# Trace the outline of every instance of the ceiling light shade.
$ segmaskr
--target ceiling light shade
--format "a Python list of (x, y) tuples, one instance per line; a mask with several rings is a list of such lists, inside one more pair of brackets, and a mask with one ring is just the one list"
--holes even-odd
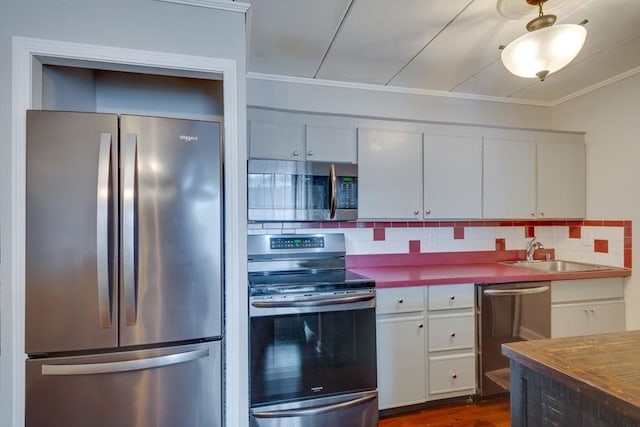
[(567, 24), (553, 25), (531, 31), (508, 44), (502, 51), (501, 58), (506, 68), (512, 73), (520, 77), (545, 79), (547, 75), (555, 72), (567, 65), (576, 57), (581, 50), (586, 39), (586, 30), (583, 25)]

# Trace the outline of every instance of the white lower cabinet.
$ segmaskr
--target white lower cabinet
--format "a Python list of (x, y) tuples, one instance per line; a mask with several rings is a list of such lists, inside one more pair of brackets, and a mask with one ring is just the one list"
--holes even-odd
[(426, 287), (428, 335), (428, 345), (426, 349), (428, 364), (428, 400), (434, 400), (474, 394), (476, 390), (475, 324), (474, 284), (459, 284), (457, 285), (438, 285)]
[(621, 332), (625, 330), (625, 311), (623, 278), (604, 278), (602, 279), (588, 279), (557, 281), (552, 282), (551, 333), (552, 338), (575, 336), (614, 332)]
[(476, 386), (475, 361), (475, 318), (473, 302), (473, 284), (457, 285), (438, 285), (382, 289), (377, 291), (377, 350), (379, 409), (386, 409), (422, 403), (426, 401), (473, 394)]
[(377, 337), (378, 349), (377, 358), (379, 401), (379, 408), (384, 409), (420, 403), (426, 401), (426, 390), (425, 383), (426, 371), (423, 357), (425, 332), (422, 311), (412, 315), (400, 314), (377, 320)]
[(422, 287), (406, 287), (377, 290), (377, 319), (376, 323), (377, 331), (377, 358), (378, 394), (379, 409), (386, 409), (420, 403), (426, 401), (426, 367), (424, 363), (425, 333), (426, 329), (424, 323), (424, 299)]

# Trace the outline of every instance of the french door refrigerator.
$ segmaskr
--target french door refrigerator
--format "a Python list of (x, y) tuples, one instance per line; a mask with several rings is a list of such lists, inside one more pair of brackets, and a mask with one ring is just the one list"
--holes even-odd
[(27, 112), (26, 241), (26, 426), (68, 427), (219, 426), (222, 421), (222, 295), (223, 289), (222, 252), (222, 173), (219, 123), (125, 115), (31, 110)]

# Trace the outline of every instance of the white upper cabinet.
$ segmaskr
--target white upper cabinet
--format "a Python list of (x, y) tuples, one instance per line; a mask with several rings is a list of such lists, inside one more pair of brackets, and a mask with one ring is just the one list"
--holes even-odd
[(539, 218), (584, 218), (586, 214), (586, 202), (585, 198), (586, 186), (586, 171), (585, 144), (544, 142), (539, 140), (537, 144), (537, 212)]
[(255, 158), (305, 161), (303, 160), (348, 163), (357, 163), (356, 146), (356, 128), (349, 128), (327, 127), (297, 124), (269, 123), (250, 121), (250, 157)]
[(359, 171), (358, 182), (359, 187), (358, 202), (359, 218), (400, 219), (422, 219), (422, 134), (389, 130), (367, 129), (359, 128), (358, 133), (358, 163)]
[(357, 163), (356, 134), (356, 128), (323, 127), (306, 125), (306, 156), (307, 160), (330, 162), (334, 162)]
[(534, 141), (485, 138), (484, 142), (483, 165), (483, 186), (484, 196), (483, 217), (488, 218), (503, 219), (520, 218), (536, 218), (536, 145)]
[(437, 219), (482, 218), (482, 137), (477, 137), (434, 135), (424, 134), (424, 219)]
[(305, 155), (304, 126), (300, 125), (274, 124), (251, 121), (250, 124), (250, 158), (257, 158), (287, 160), (304, 160)]

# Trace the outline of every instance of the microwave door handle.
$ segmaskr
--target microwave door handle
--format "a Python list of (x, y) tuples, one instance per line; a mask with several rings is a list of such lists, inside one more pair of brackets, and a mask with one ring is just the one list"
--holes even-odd
[(97, 294), (98, 300), (99, 322), (101, 328), (110, 328), (112, 325), (111, 310), (111, 300), (109, 276), (109, 241), (108, 237), (109, 217), (110, 179), (111, 161), (111, 149), (112, 137), (110, 133), (101, 133), (100, 138), (98, 161), (96, 227), (96, 258), (97, 280)]
[(127, 134), (125, 140), (125, 150), (123, 180), (123, 191), (122, 230), (123, 290), (124, 305), (126, 324), (131, 327), (136, 324), (136, 310), (135, 257), (134, 249), (135, 235), (135, 182), (137, 147), (137, 134)]
[(334, 164), (330, 164), (330, 218), (331, 220), (335, 219), (336, 214), (337, 202), (337, 182), (336, 169)]

